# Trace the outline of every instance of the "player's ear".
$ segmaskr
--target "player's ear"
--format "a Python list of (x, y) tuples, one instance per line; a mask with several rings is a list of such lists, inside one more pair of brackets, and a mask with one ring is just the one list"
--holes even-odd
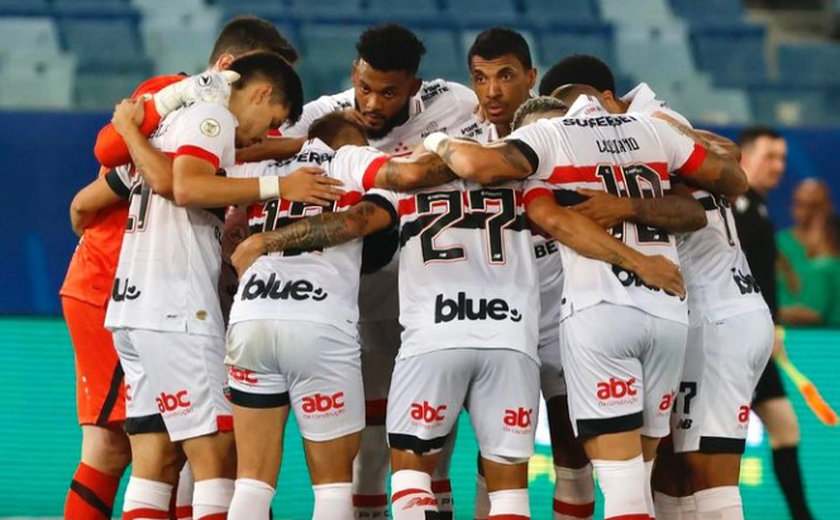
[(410, 92), (410, 96), (412, 97), (417, 94), (417, 93), (420, 89), (422, 86), (422, 82), (421, 78), (415, 76), (412, 83)]
[(252, 95), (252, 99), (255, 104), (260, 105), (269, 101), (273, 93), (273, 86), (267, 83), (263, 83), (256, 86)]
[(536, 67), (532, 67), (531, 69), (527, 71), (529, 87), (529, 90), (532, 90), (534, 88), (538, 74), (538, 70)]
[(236, 58), (232, 54), (228, 53), (222, 53), (215, 63), (215, 68), (220, 71), (227, 70)]
[(355, 87), (357, 80), (357, 70), (358, 60), (353, 60), (351, 67), (351, 82)]

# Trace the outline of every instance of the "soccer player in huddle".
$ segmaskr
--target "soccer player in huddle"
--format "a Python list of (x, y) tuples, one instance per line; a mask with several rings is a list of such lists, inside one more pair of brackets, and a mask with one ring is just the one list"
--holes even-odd
[[(426, 48), (417, 36), (402, 26), (390, 24), (368, 28), (358, 39), (356, 60), (352, 64), (352, 88), (337, 94), (323, 96), (307, 104), (299, 123), (285, 126), (281, 132), (287, 139), (273, 139), (264, 146), (286, 148), (285, 141), (303, 142), (312, 123), (323, 115), (337, 111), (344, 111), (362, 123), (371, 146), (388, 154), (408, 154), (421, 143), (423, 137), (436, 130), (462, 137), (485, 139), (485, 129), (473, 113), (477, 101), (474, 93), (465, 86), (440, 79), (425, 82), (416, 74)], [(361, 278), (359, 332), (362, 349), (362, 367), (365, 391), (367, 426), (363, 434), (355, 471), (354, 492), (358, 513), (368, 518), (388, 514), (385, 488), (389, 465), (385, 433), (385, 412), (392, 371), (400, 344), (399, 303), (397, 292), (397, 262), (389, 260), (397, 246), (395, 233), (388, 232), (366, 238), (364, 249), (365, 271), (385, 266)], [(449, 455), (444, 455), (433, 483), (442, 512), (451, 514), (452, 500), (448, 472)]]
[[(114, 192), (123, 192), (115, 171), (108, 177), (104, 174), (131, 161), (127, 146), (115, 128), (109, 124), (99, 134), (93, 151), (104, 168), (99, 179), (79, 192), (71, 203), (71, 220), (75, 231), (82, 237), (70, 263), (60, 292), (64, 314), (74, 348), (77, 378), (77, 412), (83, 433), (82, 456), (67, 495), (64, 516), (80, 520), (100, 520), (109, 518), (120, 478), (131, 458), (128, 440), (121, 427), (125, 419), (125, 397), (122, 368), (118, 360), (111, 335), (104, 327), (105, 311), (110, 296), (129, 206)], [(227, 23), (220, 33), (210, 56), (208, 67), (215, 70), (225, 70), (233, 60), (245, 54), (258, 51), (276, 52), (294, 63), (298, 54), (272, 24), (254, 17), (239, 17)], [(153, 93), (186, 77), (181, 75), (167, 75), (149, 79), (136, 89), (133, 98)], [(155, 130), (160, 120), (155, 100), (148, 100), (141, 130), (147, 137)], [(181, 481), (185, 483), (179, 502), (187, 507), (181, 509), (179, 517), (188, 518), (191, 499), (191, 479), (185, 474)], [(196, 85), (181, 92), (183, 96), (215, 95), (219, 85), (208, 85), (200, 88)], [(162, 105), (167, 107), (173, 102), (171, 97)]]
[[(772, 319), (742, 251), (730, 202), (731, 195), (710, 190), (691, 189), (689, 194), (703, 205), (707, 223), (696, 232), (677, 235), (677, 247), (689, 293), (690, 324), (685, 364), (673, 416), (673, 452), (678, 453), (676, 461), (666, 445), (654, 476), (658, 516), (666, 520), (678, 517), (682, 510), (696, 510), (698, 517), (743, 518), (739, 489), (740, 460), (744, 450), (752, 395), (770, 355), (773, 342)], [(738, 156), (734, 144), (712, 133), (692, 130), (689, 122), (659, 99), (646, 83), (642, 83), (621, 98), (617, 98), (611, 70), (597, 58), (583, 55), (570, 57), (554, 65), (540, 90), (556, 90), (556, 85), (576, 81), (592, 86), (611, 114), (644, 113), (676, 123), (696, 140), (710, 145), (734, 158)], [(597, 219), (638, 222), (651, 225), (650, 215), (624, 211), (615, 197), (603, 196), (590, 202), (585, 211)]]

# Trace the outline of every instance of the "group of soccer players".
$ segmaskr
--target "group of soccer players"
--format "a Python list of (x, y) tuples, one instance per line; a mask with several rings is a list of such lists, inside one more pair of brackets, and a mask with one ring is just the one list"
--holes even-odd
[(70, 209), (73, 227), (82, 237), (61, 293), (77, 359), (79, 416), (84, 432), (82, 458), (66, 501), (66, 519), (109, 519), (120, 476), (132, 462), (123, 508), (124, 519), (267, 520), (275, 496), (287, 415), (292, 411), (302, 435), (315, 498), (314, 520), (386, 518), (409, 520), (453, 518), (453, 504), (448, 472), (458, 416), (467, 410), (479, 444), (475, 519), (531, 519), (527, 487), (540, 395), (546, 399), (556, 472), (554, 519), (593, 518), (595, 469), (607, 520), (743, 519), (738, 480), (753, 390), (772, 350), (774, 324), (740, 248), (729, 203), (748, 189), (733, 142), (694, 128), (643, 83), (619, 98), (610, 69), (594, 56), (563, 57), (539, 83), (526, 40), (514, 30), (496, 27), (480, 33), (467, 54), (473, 89), (450, 81), (417, 77), (425, 46), (409, 29), (393, 24), (371, 27), (359, 37), (349, 90), (304, 104), (295, 51), (269, 22), (242, 16), (224, 26), (203, 75), (154, 77), (118, 106), (94, 148), (103, 168), (99, 178), (77, 194)]

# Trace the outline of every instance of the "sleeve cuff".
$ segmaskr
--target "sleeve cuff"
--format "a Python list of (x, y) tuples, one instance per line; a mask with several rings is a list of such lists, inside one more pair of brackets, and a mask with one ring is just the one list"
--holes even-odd
[(105, 174), (105, 181), (113, 192), (119, 197), (124, 200), (129, 200), (130, 191), (129, 187), (124, 184), (118, 173), (114, 168)]
[(547, 188), (542, 187), (529, 190), (525, 193), (523, 201), (526, 208), (536, 199), (545, 196), (549, 197), (553, 197), (552, 191)]
[(698, 144), (695, 144), (691, 154), (683, 165), (679, 170), (680, 175), (689, 176), (695, 173), (699, 169), (706, 159), (707, 153), (706, 149)]
[(175, 154), (175, 159), (179, 156), (186, 155), (202, 159), (212, 164), (216, 170), (218, 169), (220, 164), (220, 160), (218, 156), (198, 146), (186, 145), (178, 148)]
[(374, 188), (376, 175), (383, 164), (387, 162), (391, 157), (387, 155), (382, 155), (373, 160), (366, 169), (363, 175), (362, 184), (365, 191), (367, 191)]
[(388, 229), (393, 229), (399, 221), (399, 217), (393, 205), (383, 197), (381, 195), (373, 194), (367, 194), (362, 197), (362, 200), (370, 202), (378, 206), (387, 211), (391, 218), (391, 224)]
[(527, 159), (532, 169), (532, 174), (537, 172), (539, 168), (539, 158), (537, 154), (530, 145), (519, 139), (506, 139), (505, 141), (518, 149)]

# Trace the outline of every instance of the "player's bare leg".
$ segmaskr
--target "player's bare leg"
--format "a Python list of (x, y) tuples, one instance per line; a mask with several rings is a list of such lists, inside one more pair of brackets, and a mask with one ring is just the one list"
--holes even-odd
[(391, 448), (391, 457), (392, 474), (391, 481), (391, 496), (392, 518), (396, 520), (425, 520), (437, 517), (427, 515), (427, 513), (437, 514), (437, 504), (432, 490), (431, 477), (437, 464), (438, 453), (419, 455), (410, 451)]
[(120, 424), (110, 427), (92, 425), (82, 425), (82, 447), (81, 460), (72, 480), (65, 505), (65, 517), (71, 517), (77, 520), (105, 520), (110, 517), (110, 511), (121, 477), (131, 461), (131, 451), (128, 437), (121, 428)]
[[(123, 508), (124, 514), (134, 514), (133, 518), (167, 518), (174, 485), (184, 461), (184, 455), (177, 445), (171, 442), (168, 433), (163, 432), (133, 434), (129, 436), (134, 461), (132, 465), (131, 478), (126, 489)], [(144, 513), (140, 516), (135, 516), (140, 509)]]
[(215, 520), (215, 515), (227, 514), (234, 491), (234, 479), (236, 475), (236, 454), (234, 448), (234, 434), (230, 432), (219, 432), (182, 441), (183, 449), (191, 466), (195, 482), (193, 492), (193, 516), (195, 520)]
[(228, 514), (228, 520), (267, 520), (275, 492), (279, 468), (282, 460), (284, 431), (289, 412), (289, 406), (269, 408), (249, 408), (233, 405), (234, 425), (234, 433), (236, 440), (237, 469), (235, 490)]
[(490, 460), (482, 456), (481, 465), (486, 482), (490, 505), (489, 519), (506, 518), (526, 520), (530, 519), (530, 511), (528, 489), (528, 461), (519, 459), (505, 460), (501, 457), (493, 457), (498, 460)]
[(774, 469), (779, 484), (784, 494), (794, 520), (809, 520), (813, 518), (806, 501), (803, 482), (798, 457), (798, 448), (800, 440), (800, 431), (797, 417), (790, 401), (787, 397), (779, 397), (765, 400), (755, 404), (754, 410), (761, 420), (767, 430), (773, 455)]
[(643, 455), (641, 429), (637, 429), (630, 431), (600, 435), (584, 439), (583, 445), (598, 475), (600, 488), (604, 496), (604, 520), (631, 515), (651, 515), (652, 511), (648, 512), (648, 505), (645, 493), (649, 486), (645, 485), (646, 473)]
[(553, 520), (573, 520), (591, 519), (594, 513), (594, 481), (592, 475), (592, 466), (581, 443), (574, 434), (568, 409), (568, 398), (564, 394), (549, 399), (546, 403), (553, 458), (556, 476), (553, 509)]
[(452, 520), (454, 516), (454, 503), (451, 486), (450, 476), (450, 466), (457, 434), (457, 421), (449, 434), (438, 457), (435, 469), (432, 475), (432, 490), (436, 498), (440, 520)]
[(674, 453), (673, 446), (669, 439), (665, 439), (660, 445), (657, 451), (652, 479), (652, 484), (654, 491), (654, 499), (655, 517), (660, 520), (695, 520), (695, 511), (693, 495), (688, 476), (688, 470), (684, 456)]
[(353, 473), (353, 462), (359, 450), (361, 433), (358, 432), (331, 440), (319, 442), (304, 439), (304, 448), (313, 486), (315, 501), (313, 520), (350, 520), (354, 518), (352, 483)]

